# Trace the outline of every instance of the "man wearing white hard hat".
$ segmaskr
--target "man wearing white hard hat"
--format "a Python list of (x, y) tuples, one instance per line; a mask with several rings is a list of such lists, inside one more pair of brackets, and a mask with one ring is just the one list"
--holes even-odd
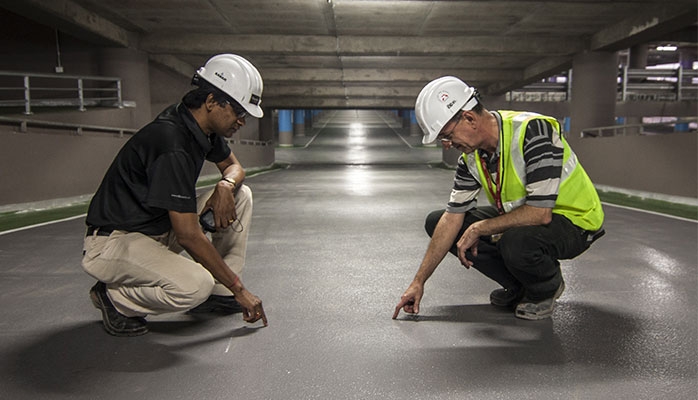
[[(192, 83), (198, 87), (184, 95), (181, 102), (169, 107), (127, 141), (115, 158), (90, 204), (86, 220), (87, 227), (82, 264), (85, 271), (98, 281), (89, 292), (92, 302), (101, 312), (105, 331), (116, 336), (137, 336), (149, 332), (145, 316), (180, 311), (225, 313), (243, 312), (243, 320), (251, 323), (261, 319), (266, 326), (267, 319), (260, 299), (246, 289), (240, 278), (244, 264), (252, 210), (252, 193), (244, 183), (245, 171), (225, 140), (246, 124), (246, 116), (260, 118), (264, 115), (260, 107), (263, 85), (259, 72), (249, 61), (238, 55), (222, 54), (213, 57), (195, 73)], [(205, 160), (216, 163), (222, 178), (209, 192), (197, 197), (195, 185)], [(204, 228), (211, 233), (211, 240), (205, 235)], [(185, 250), (191, 258), (182, 255)]]
[[(425, 227), (432, 239), (415, 277), (395, 308), (393, 319), (403, 310), (408, 313), (418, 313), (426, 282), (449, 251), (467, 268), (473, 267), (502, 286), (490, 292), (490, 301), (492, 305), (513, 308), (516, 317), (531, 320), (547, 319), (552, 315), (556, 301), (563, 293), (565, 286), (559, 260), (574, 258), (583, 252), (604, 233), (602, 226), (604, 215), (597, 193), (586, 173), (561, 133), (559, 123), (554, 118), (530, 112), (488, 111), (481, 103), (477, 90), (456, 77), (446, 76), (428, 83), (419, 94), (415, 107), (417, 120), (424, 133), (423, 144), (437, 140), (446, 148), (455, 148), (463, 153), (459, 159), (453, 187), (445, 209), (432, 212), (427, 218)], [(476, 204), (481, 189), (485, 191), (489, 204)]]

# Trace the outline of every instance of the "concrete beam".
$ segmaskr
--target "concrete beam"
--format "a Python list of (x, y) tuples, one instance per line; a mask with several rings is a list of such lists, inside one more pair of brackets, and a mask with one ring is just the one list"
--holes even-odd
[(71, 0), (0, 0), (0, 6), (15, 13), (58, 29), (76, 37), (102, 44), (123, 47), (132, 47), (136, 42), (136, 35), (124, 29), (104, 18), (86, 9)]
[(175, 72), (190, 78), (194, 75), (194, 73), (198, 68), (188, 63), (183, 61), (177, 57), (169, 55), (155, 55), (151, 54), (149, 57), (149, 61), (157, 63)]
[(380, 98), (372, 99), (364, 98), (360, 99), (328, 98), (298, 97), (294, 96), (270, 97), (265, 96), (263, 100), (263, 106), (274, 109), (298, 109), (302, 108), (309, 109), (392, 109), (400, 108), (405, 109), (410, 109), (414, 108), (415, 98), (408, 99), (392, 98)]
[(382, 83), (389, 82), (393, 83), (410, 82), (425, 84), (438, 77), (448, 75), (458, 76), (470, 82), (483, 81), (501, 78), (511, 80), (518, 80), (522, 78), (521, 71), (508, 69), (502, 70), (454, 69), (407, 70), (403, 69), (334, 69), (328, 68), (306, 69), (276, 68), (261, 68), (260, 72), (265, 82), (293, 83), (298, 82), (338, 82), (355, 83), (359, 82), (370, 83)]
[(660, 37), (664, 35), (675, 31), (679, 28), (695, 24), (698, 7), (695, 2), (690, 3), (675, 1), (667, 1), (666, 3), (647, 12), (632, 17), (610, 27), (602, 30), (593, 35), (590, 42), (590, 50), (598, 50), (613, 51), (628, 48)]
[(339, 37), (308, 35), (236, 35), (214, 34), (188, 34), (173, 40), (171, 35), (161, 34), (153, 34), (142, 37), (140, 44), (142, 50), (152, 53), (183, 54), (197, 54), (206, 55), (224, 52), (237, 52), (242, 54), (257, 55), (285, 53), (291, 55), (390, 55), (395, 56), (426, 55), (472, 55), (521, 54), (532, 55), (539, 54), (548, 56), (569, 55), (585, 49), (580, 41), (566, 38), (555, 37), (535, 38), (512, 38), (504, 41), (498, 36), (413, 37), (363, 36), (343, 36)]
[(565, 71), (571, 68), (573, 60), (569, 57), (548, 57), (526, 68), (521, 74), (520, 79), (506, 79), (506, 76), (500, 75), (494, 79), (502, 79), (502, 80), (489, 86), (484, 89), (484, 93), (491, 95), (500, 95), (512, 90), (520, 88), (528, 84), (551, 76)]
[(391, 86), (387, 87), (371, 86), (343, 86), (339, 84), (333, 85), (265, 85), (264, 96), (265, 103), (267, 97), (271, 98), (289, 96), (304, 97), (308, 96), (316, 98), (342, 98), (346, 99), (371, 98), (373, 99), (391, 97), (389, 98), (406, 98), (415, 100), (422, 87), (421, 85), (409, 86)]

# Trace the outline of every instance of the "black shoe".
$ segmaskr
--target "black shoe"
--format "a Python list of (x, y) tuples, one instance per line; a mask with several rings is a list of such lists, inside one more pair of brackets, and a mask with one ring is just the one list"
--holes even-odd
[(234, 297), (235, 296), (210, 295), (208, 299), (196, 307), (188, 311), (188, 313), (196, 314), (211, 313), (230, 314), (242, 312), (242, 308)]
[(490, 295), (490, 304), (501, 307), (512, 307), (516, 305), (523, 297), (524, 291), (523, 287), (520, 287), (512, 289), (502, 288), (492, 291)]
[(141, 317), (127, 317), (117, 311), (108, 297), (106, 291), (106, 285), (102, 282), (98, 282), (90, 289), (90, 297), (94, 306), (102, 312), (102, 319), (105, 330), (110, 334), (116, 336), (137, 336), (149, 333), (145, 319)]

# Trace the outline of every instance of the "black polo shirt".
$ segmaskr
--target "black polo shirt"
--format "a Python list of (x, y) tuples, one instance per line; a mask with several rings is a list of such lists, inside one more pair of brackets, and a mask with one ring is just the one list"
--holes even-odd
[(172, 229), (167, 210), (188, 213), (196, 213), (196, 190), (195, 185), (205, 159), (215, 163), (225, 160), (230, 154), (230, 149), (223, 138), (215, 134), (205, 135), (187, 108), (181, 104), (168, 107), (153, 121), (138, 131), (121, 149), (106, 173), (100, 186), (90, 204), (86, 220), (88, 225), (109, 229), (115, 229), (154, 235), (161, 234)]

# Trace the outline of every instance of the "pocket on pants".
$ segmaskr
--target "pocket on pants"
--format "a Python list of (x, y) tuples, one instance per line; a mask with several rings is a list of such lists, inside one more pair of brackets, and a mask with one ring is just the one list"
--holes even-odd
[(96, 259), (100, 256), (107, 241), (110, 238), (106, 236), (90, 235), (85, 238), (84, 242), (83, 251), (84, 251), (83, 258), (83, 263)]

